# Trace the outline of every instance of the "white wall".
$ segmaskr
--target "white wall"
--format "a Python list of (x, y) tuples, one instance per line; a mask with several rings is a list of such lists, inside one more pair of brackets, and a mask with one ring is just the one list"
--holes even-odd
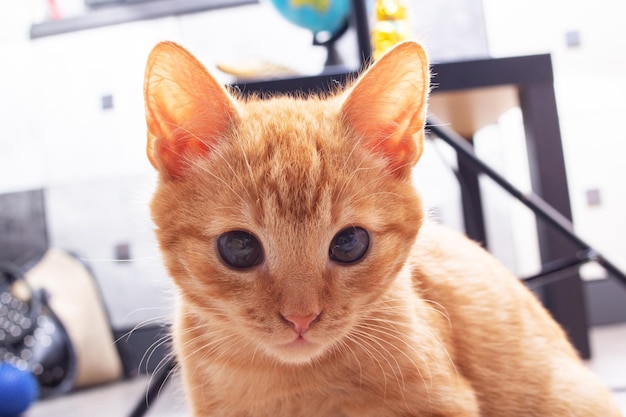
[[(0, 82), (0, 109), (8, 122), (0, 125), (0, 179), (0, 192), (37, 186), (89, 180), (94, 178), (151, 173), (144, 155), (145, 132), (142, 97), (144, 65), (149, 51), (158, 41), (166, 39), (181, 42), (210, 68), (218, 59), (235, 60), (255, 54), (271, 58), (282, 49), (293, 49), (297, 52), (289, 55), (294, 65), (323, 65), (323, 50), (310, 46), (310, 34), (296, 29), (288, 37), (283, 34), (293, 28), (282, 20), (269, 8), (259, 8), (252, 13), (250, 7), (126, 24), (30, 40), (28, 34), (32, 13), (26, 13), (33, 5), (4, 1), (0, 5), (0, 25), (3, 35), (0, 39), (0, 51), (4, 57)], [(250, 33), (256, 19), (262, 20), (267, 18), (272, 24), (273, 31), (259, 31), (250, 39), (237, 35), (247, 27)], [(101, 110), (101, 96), (111, 94), (114, 99), (114, 110)]]
[[(496, 0), (483, 0), (486, 17), (486, 25), (490, 51), (495, 56), (517, 55), (550, 52), (553, 57), (557, 98), (569, 186), (576, 231), (620, 267), (626, 270), (626, 251), (623, 241), (626, 230), (626, 186), (624, 182), (626, 171), (623, 156), (626, 151), (626, 132), (621, 123), (626, 113), (626, 27), (623, 22), (625, 8), (622, 0), (573, 1), (569, 0), (512, 0), (504, 2)], [(569, 31), (579, 31), (581, 44), (578, 48), (567, 48), (565, 34)], [(586, 192), (598, 188), (602, 200), (599, 206), (587, 205)]]

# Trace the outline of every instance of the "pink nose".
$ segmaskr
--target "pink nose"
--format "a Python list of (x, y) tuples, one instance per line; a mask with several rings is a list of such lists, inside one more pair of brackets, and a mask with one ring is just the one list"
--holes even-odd
[(283, 315), (283, 318), (287, 321), (294, 331), (300, 335), (302, 335), (310, 329), (311, 325), (318, 321), (320, 317), (320, 313), (316, 313), (318, 314), (313, 314), (304, 316), (294, 315)]

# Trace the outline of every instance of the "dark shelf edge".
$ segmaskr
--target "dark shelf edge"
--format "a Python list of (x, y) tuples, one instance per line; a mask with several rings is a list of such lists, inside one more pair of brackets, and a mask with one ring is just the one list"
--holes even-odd
[(156, 1), (127, 5), (111, 6), (93, 10), (83, 15), (33, 24), (30, 29), (30, 38), (35, 39), (55, 35), (131, 22), (154, 19), (162, 17), (195, 13), (209, 10), (253, 4), (257, 4), (259, 0), (161, 0)]
[[(526, 86), (540, 84), (553, 83), (553, 75), (551, 63), (551, 56), (546, 54), (524, 56), (483, 59), (433, 64), (431, 68), (433, 74), (431, 94), (470, 89), (492, 87), (502, 85)], [(353, 71), (343, 68), (327, 68), (325, 72), (320, 75), (257, 81), (242, 81), (231, 85), (245, 95), (256, 93), (267, 94), (283, 94), (296, 91), (305, 93), (326, 93), (336, 91), (337, 87), (344, 86), (357, 77), (358, 71)]]
[(437, 92), (452, 91), (467, 89), (490, 87), (501, 85), (521, 85), (543, 83), (553, 83), (554, 79), (550, 54), (531, 55), (496, 58), (485, 58), (433, 64), (432, 71), (433, 93)]
[(248, 81), (241, 81), (231, 84), (230, 87), (238, 91), (244, 96), (259, 94), (262, 96), (267, 96), (287, 94), (323, 94), (332, 93), (342, 88), (357, 76), (357, 72), (348, 70), (344, 68), (329, 68), (319, 75), (262, 80)]

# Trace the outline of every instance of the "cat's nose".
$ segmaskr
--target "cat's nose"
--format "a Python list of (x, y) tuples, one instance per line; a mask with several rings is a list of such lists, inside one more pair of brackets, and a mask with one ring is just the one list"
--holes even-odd
[(303, 316), (297, 315), (281, 315), (298, 335), (302, 335), (307, 332), (310, 328), (315, 322), (319, 321), (321, 313), (315, 313), (308, 315)]

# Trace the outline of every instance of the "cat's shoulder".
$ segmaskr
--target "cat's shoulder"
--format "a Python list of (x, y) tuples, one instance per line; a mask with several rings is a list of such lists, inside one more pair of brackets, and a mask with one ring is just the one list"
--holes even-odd
[(447, 256), (457, 255), (461, 258), (465, 257), (458, 255), (470, 252), (475, 255), (479, 252), (482, 256), (485, 251), (480, 244), (470, 239), (463, 233), (445, 225), (440, 224), (430, 219), (424, 219), (423, 223), (420, 228), (414, 248), (414, 255)]
[(478, 243), (468, 238), (461, 232), (444, 225), (438, 224), (430, 220), (425, 220), (419, 232), (415, 243), (412, 249), (409, 261), (414, 277), (434, 285), (442, 284), (443, 285), (477, 287), (490, 286), (497, 282), (505, 285), (515, 280), (512, 273), (495, 257)]

